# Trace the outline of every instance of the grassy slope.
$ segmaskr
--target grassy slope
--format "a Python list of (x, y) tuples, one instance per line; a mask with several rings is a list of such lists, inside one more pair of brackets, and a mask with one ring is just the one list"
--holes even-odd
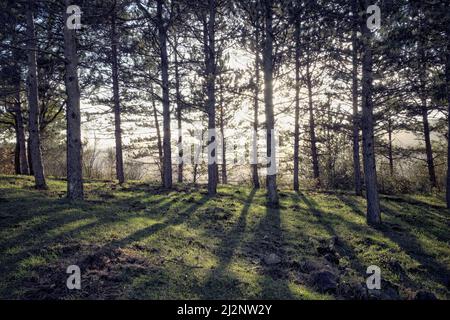
[[(431, 290), (440, 298), (450, 299), (448, 288), (450, 264), (450, 218), (442, 199), (430, 196), (382, 197), (384, 228), (373, 230), (365, 225), (364, 200), (345, 193), (307, 193), (281, 192), (281, 208), (265, 207), (264, 192), (241, 187), (221, 187), (217, 198), (208, 198), (204, 192), (184, 187), (172, 192), (159, 191), (158, 187), (132, 183), (119, 188), (109, 182), (91, 182), (86, 185), (87, 199), (84, 203), (69, 204), (64, 199), (65, 182), (56, 180), (49, 180), (50, 190), (43, 192), (34, 191), (29, 177), (0, 176), (0, 298), (70, 298), (221, 299), (242, 298), (309, 299), (354, 298), (357, 283), (364, 283), (366, 267), (373, 264), (381, 266), (384, 286), (397, 288), (402, 299), (419, 289)], [(309, 265), (327, 265), (340, 275), (340, 287), (334, 295), (320, 293), (308, 283)], [(65, 286), (67, 265), (78, 264), (82, 271), (82, 291), (69, 291)], [(339, 265), (326, 261), (316, 250), (338, 235)], [(267, 253), (276, 253), (283, 261), (273, 266), (263, 262)]]

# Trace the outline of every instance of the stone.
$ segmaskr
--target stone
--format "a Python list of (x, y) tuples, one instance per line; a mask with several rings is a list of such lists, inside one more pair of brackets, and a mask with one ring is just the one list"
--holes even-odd
[(273, 265), (277, 264), (281, 262), (281, 260), (279, 256), (273, 253), (270, 254), (264, 257), (264, 262), (268, 265)]
[(337, 289), (338, 285), (338, 280), (336, 275), (330, 271), (326, 270), (319, 270), (321, 271), (316, 271), (311, 274), (311, 284), (319, 290), (320, 292), (325, 293), (335, 293)]

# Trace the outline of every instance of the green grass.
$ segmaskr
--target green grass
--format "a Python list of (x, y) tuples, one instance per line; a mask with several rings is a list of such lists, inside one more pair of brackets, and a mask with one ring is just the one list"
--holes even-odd
[[(366, 267), (376, 265), (382, 269), (383, 289), (394, 288), (404, 300), (420, 289), (432, 292), (439, 298), (449, 300), (450, 246), (450, 218), (441, 196), (382, 196), (383, 227), (374, 230), (365, 224), (365, 200), (346, 193), (280, 192), (281, 203), (278, 208), (266, 207), (264, 190), (255, 191), (245, 187), (220, 187), (218, 197), (209, 198), (204, 189), (178, 185), (174, 191), (163, 191), (158, 186), (134, 182), (120, 187), (111, 182), (93, 181), (86, 183), (86, 202), (70, 203), (65, 200), (65, 181), (50, 178), (48, 191), (35, 191), (30, 177), (0, 176), (0, 298), (5, 299), (226, 299), (328, 299), (355, 298), (358, 285), (365, 283)], [(310, 270), (305, 265), (327, 268), (339, 275), (339, 286), (335, 293), (321, 293), (309, 280)], [(82, 273), (82, 290), (66, 289), (66, 267), (72, 264), (80, 265)], [(338, 237), (337, 253), (339, 259), (337, 263), (328, 262), (316, 249), (327, 244), (334, 235)], [(281, 258), (281, 264), (267, 265), (263, 258), (273, 252)]]

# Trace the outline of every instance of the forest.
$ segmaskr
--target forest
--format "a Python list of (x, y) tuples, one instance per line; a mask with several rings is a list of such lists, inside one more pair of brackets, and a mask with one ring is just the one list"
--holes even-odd
[(0, 299), (258, 299), (419, 300), (450, 299), (450, 4), (444, 0), (0, 0)]

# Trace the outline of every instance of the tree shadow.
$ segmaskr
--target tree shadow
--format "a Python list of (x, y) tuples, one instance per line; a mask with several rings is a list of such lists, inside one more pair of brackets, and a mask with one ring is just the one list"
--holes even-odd
[[(249, 211), (256, 193), (256, 189), (253, 189), (250, 193), (245, 202), (238, 219), (231, 230), (222, 234), (217, 253), (216, 254), (219, 260), (218, 264), (211, 272), (202, 289), (202, 299), (222, 299), (237, 298), (240, 292), (239, 285), (236, 281), (232, 281), (232, 277), (227, 270), (232, 260), (234, 253), (241, 243), (246, 232), (247, 218)], [(223, 282), (223, 278), (226, 278), (227, 286), (221, 286), (219, 282)], [(234, 283), (238, 284), (238, 286), (229, 287)], [(214, 291), (210, 289), (214, 287)]]

